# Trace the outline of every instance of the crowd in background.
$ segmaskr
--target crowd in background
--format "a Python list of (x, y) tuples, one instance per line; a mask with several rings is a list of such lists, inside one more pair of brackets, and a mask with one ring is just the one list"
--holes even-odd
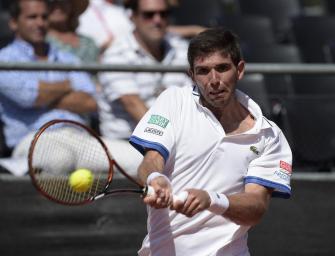
[[(208, 1), (174, 0), (27, 0), (15, 1), (3, 0), (0, 4), (0, 62), (25, 62), (42, 61), (66, 63), (84, 63), (153, 65), (157, 64), (176, 65), (187, 65), (186, 53), (189, 39), (207, 27), (221, 25), (231, 28), (241, 39), (244, 56), (247, 62), (278, 63), (335, 62), (335, 39), (329, 31), (335, 23), (334, 18), (335, 8), (332, 0), (270, 0), (268, 4), (255, 0), (214, 0)], [(193, 83), (186, 74), (176, 74), (117, 72), (107, 72), (94, 75), (82, 72), (53, 72), (0, 71), (0, 158), (25, 156), (32, 135), (45, 121), (56, 118), (67, 118), (77, 120), (91, 126), (104, 138), (111, 148), (118, 148), (120, 152), (112, 152), (116, 158), (127, 160), (130, 147), (127, 140), (134, 127), (162, 90), (170, 86), (189, 86)], [(283, 108), (279, 100), (287, 96), (291, 97), (294, 93), (330, 95), (333, 87), (334, 76), (305, 77), (283, 74), (285, 75), (248, 75), (239, 83), (239, 87), (259, 103), (264, 113), (272, 119), (290, 125), (294, 122), (300, 123), (294, 116), (287, 122), (282, 121)], [(308, 132), (304, 128), (294, 131), (298, 124), (290, 128), (289, 140), (295, 152), (303, 148), (301, 162), (313, 158), (320, 150), (313, 146), (301, 146), (305, 141), (301, 131)], [(30, 2), (46, 3), (47, 11), (41, 10), (37, 15), (35, 7), (33, 16), (22, 17), (23, 8), (13, 8), (16, 2), (20, 5)], [(291, 112), (298, 108), (293, 101)], [(301, 108), (306, 108), (311, 103), (305, 102)], [(83, 104), (83, 97), (88, 100)], [(315, 133), (311, 128), (311, 134)]]
[[(0, 61), (28, 62), (41, 61), (65, 63), (85, 63), (96, 62), (104, 64), (144, 64), (187, 65), (186, 55), (188, 39), (205, 28), (200, 26), (169, 26), (170, 2), (165, 0), (132, 0), (116, 3), (110, 0), (18, 0), (8, 4), (9, 26), (15, 38), (0, 50)], [(78, 121), (94, 127), (102, 136), (108, 147), (113, 149), (111, 153), (127, 171), (136, 171), (136, 166), (141, 159), (141, 155), (129, 145), (128, 139), (137, 123), (152, 104), (157, 96), (165, 89), (172, 86), (191, 86), (192, 82), (187, 74), (173, 73), (158, 74), (149, 73), (108, 72), (94, 76), (84, 72), (28, 71), (1, 71), (0, 80), (0, 88), (2, 135), (2, 157), (26, 158), (31, 140), (38, 128), (46, 122), (53, 119), (68, 119)], [(179, 4), (173, 1), (173, 5)]]

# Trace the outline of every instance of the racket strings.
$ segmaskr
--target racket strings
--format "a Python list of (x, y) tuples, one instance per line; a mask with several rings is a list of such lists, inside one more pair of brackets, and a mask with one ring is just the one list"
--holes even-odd
[[(35, 143), (31, 158), (34, 179), (37, 186), (45, 195), (52, 199), (62, 203), (79, 204), (89, 200), (103, 191), (107, 185), (110, 174), (110, 162), (104, 148), (96, 138), (92, 136), (89, 132), (79, 126), (60, 126), (56, 124), (50, 126), (40, 134)], [(92, 184), (87, 191), (81, 192), (75, 191), (69, 182), (70, 174), (79, 169), (87, 169), (91, 171), (93, 175), (93, 180)]]

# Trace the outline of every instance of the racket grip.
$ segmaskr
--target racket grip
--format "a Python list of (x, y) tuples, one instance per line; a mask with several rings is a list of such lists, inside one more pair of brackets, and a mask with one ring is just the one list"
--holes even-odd
[[(185, 202), (188, 196), (188, 192), (187, 191), (183, 191), (178, 194), (174, 195), (173, 196), (173, 200), (174, 202), (179, 201), (183, 203)], [(155, 195), (155, 192), (152, 186), (148, 186), (147, 189), (146, 197), (147, 196)]]
[(155, 192), (152, 186), (147, 186), (147, 188), (145, 196), (150, 196), (155, 195)]
[(185, 202), (188, 196), (188, 191), (184, 191), (180, 192), (180, 193), (173, 196), (173, 200), (174, 202), (179, 201), (183, 203)]

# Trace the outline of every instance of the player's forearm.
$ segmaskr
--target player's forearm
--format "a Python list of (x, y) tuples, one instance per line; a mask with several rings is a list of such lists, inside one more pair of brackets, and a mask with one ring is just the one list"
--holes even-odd
[(57, 101), (53, 107), (54, 108), (64, 109), (75, 113), (82, 114), (96, 112), (97, 110), (97, 104), (94, 98), (88, 94), (84, 92), (71, 92), (63, 97), (58, 101)]
[(151, 150), (147, 151), (138, 169), (138, 178), (142, 185), (146, 185), (147, 177), (153, 172), (162, 172), (164, 168), (164, 163), (165, 165), (164, 159), (160, 154), (160, 153), (154, 150)]
[(140, 99), (138, 95), (125, 95), (120, 98), (120, 101), (125, 109), (133, 119), (138, 123), (147, 111), (148, 109), (144, 102)]
[(261, 219), (268, 208), (269, 203), (270, 199), (270, 194), (265, 194), (267, 195), (256, 193), (238, 193), (240, 194), (235, 194), (228, 196), (229, 203), (229, 207), (223, 215), (225, 217), (230, 219), (234, 222), (241, 225), (251, 226), (255, 225), (260, 222)]
[(40, 81), (39, 83), (38, 96), (35, 102), (35, 106), (39, 107), (48, 106), (58, 101), (67, 94), (68, 94), (73, 91), (72, 90), (69, 80), (63, 80), (65, 81), (56, 82), (50, 83), (52, 82), (46, 82)]

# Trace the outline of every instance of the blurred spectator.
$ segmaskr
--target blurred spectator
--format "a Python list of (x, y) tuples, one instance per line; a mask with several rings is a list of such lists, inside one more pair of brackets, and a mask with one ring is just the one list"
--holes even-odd
[(98, 60), (99, 50), (94, 41), (89, 37), (76, 33), (75, 31), (78, 25), (78, 18), (80, 14), (84, 12), (88, 5), (88, 0), (48, 0), (50, 12), (49, 13), (49, 29), (48, 33), (47, 40), (52, 43), (59, 48), (63, 50), (71, 52), (78, 57), (84, 62), (95, 62)]
[[(110, 139), (115, 139), (128, 146), (123, 146), (123, 150), (129, 150), (129, 153), (123, 153), (125, 158), (133, 166), (126, 166), (131, 170), (136, 171), (137, 158), (131, 154), (141, 155), (128, 144), (127, 140), (138, 122), (152, 104), (161, 91), (168, 87), (175, 86), (191, 86), (191, 81), (186, 74), (178, 73), (142, 73), (110, 72), (101, 74), (100, 79), (103, 91), (103, 97), (99, 103), (100, 129), (103, 136)], [(168, 17), (169, 11), (167, 2), (164, 0), (135, 0), (130, 3), (132, 10), (132, 14), (131, 18), (135, 26), (133, 33), (117, 38), (110, 48), (108, 48), (102, 58), (102, 62), (106, 64), (126, 64), (149, 65), (163, 64), (166, 65), (187, 65), (187, 59), (186, 54), (188, 45), (186, 41), (180, 38), (167, 35)], [(121, 162), (118, 152), (112, 152), (121, 165)], [(110, 149), (117, 150), (117, 147), (111, 145)]]
[[(121, 37), (132, 32), (134, 26), (129, 17), (130, 15), (127, 11), (132, 0), (123, 0), (124, 6), (116, 5), (113, 0), (90, 0), (89, 6), (84, 13), (79, 16), (79, 27), (77, 28), (77, 32), (92, 38), (100, 49), (101, 53), (105, 51), (117, 37)], [(181, 26), (177, 24), (175, 25), (169, 25), (167, 30), (171, 33), (176, 34), (185, 38), (190, 38), (204, 30), (204, 27), (196, 25), (191, 25)], [(177, 2), (172, 5), (176, 8)]]
[[(0, 75), (0, 101), (2, 105), (2, 120), (4, 124), (4, 133), (7, 146), (14, 149), (12, 157), (23, 157), (27, 155), (28, 150), (32, 134), (46, 122), (55, 119), (69, 119), (78, 121), (84, 123), (85, 119), (82, 115), (96, 111), (96, 102), (94, 98), (95, 92), (95, 87), (87, 74), (82, 72), (28, 71), (3, 71)], [(11, 17), (10, 26), (15, 33), (16, 38), (13, 42), (0, 51), (0, 61), (5, 62), (32, 62), (39, 61), (48, 62), (71, 63), (75, 64), (79, 61), (76, 57), (69, 53), (59, 51), (50, 44), (45, 41), (48, 25), (48, 9), (46, 0), (16, 0), (11, 2), (10, 11)]]
[[(197, 25), (186, 25), (174, 24), (170, 24), (167, 29), (168, 32), (182, 37), (186, 39), (189, 39), (206, 29), (205, 27)], [(181, 1), (177, 0), (169, 0), (167, 1), (169, 8), (178, 8)], [(131, 4), (132, 0), (124, 0), (124, 6), (131, 9)]]
[(92, 38), (95, 42), (102, 52), (112, 43), (114, 39), (125, 34), (131, 33), (133, 26), (124, 8), (113, 3), (113, 0), (90, 0), (89, 5), (85, 12), (79, 16), (79, 25), (76, 31), (81, 34)]

